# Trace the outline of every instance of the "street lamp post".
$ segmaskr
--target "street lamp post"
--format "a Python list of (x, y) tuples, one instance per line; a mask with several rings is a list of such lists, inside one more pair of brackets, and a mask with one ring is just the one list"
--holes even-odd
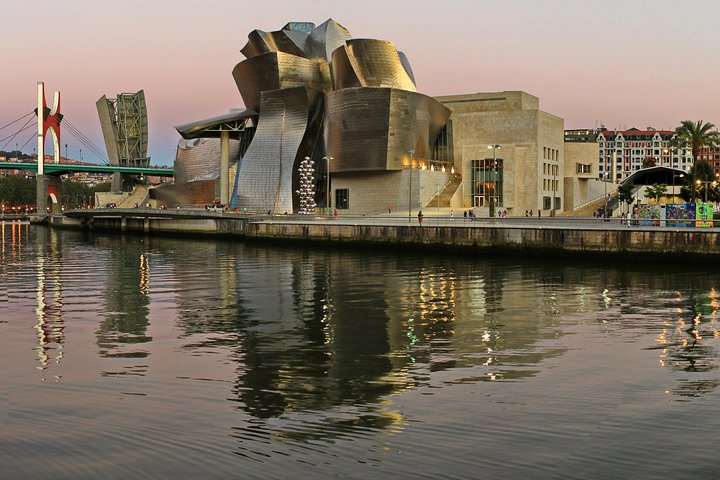
[(493, 150), (493, 184), (492, 195), (489, 208), (489, 216), (494, 218), (495, 214), (495, 206), (497, 195), (497, 159), (496, 154), (497, 150), (502, 147), (498, 144), (493, 144), (486, 147)]
[[(607, 172), (603, 172), (603, 180), (605, 193), (604, 214), (604, 218), (607, 218), (607, 206), (608, 202), (607, 187), (607, 177), (608, 173)], [(621, 213), (623, 210), (625, 209), (621, 209)]]
[(553, 174), (553, 188), (552, 190), (553, 194), (551, 206), (551, 217), (555, 217), (556, 213), (556, 180), (557, 172), (556, 167), (555, 165), (551, 165), (552, 170)]
[(713, 186), (717, 185), (717, 178), (720, 177), (720, 174), (715, 174), (716, 178), (716, 180), (699, 180), (701, 179), (696, 180), (696, 184), (699, 186), (703, 184), (705, 185), (705, 189), (704, 202), (707, 203), (708, 199), (708, 184), (712, 184)]
[(409, 150), (408, 153), (410, 155), (409, 176), (409, 186), (408, 209), (408, 221), (411, 222), (412, 218), (412, 214), (411, 210), (412, 206), (411, 204), (412, 194), (412, 176), (413, 164), (414, 150)]

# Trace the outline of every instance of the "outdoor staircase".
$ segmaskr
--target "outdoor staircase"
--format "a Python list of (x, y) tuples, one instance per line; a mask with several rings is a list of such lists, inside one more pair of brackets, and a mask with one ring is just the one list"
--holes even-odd
[(440, 192), (435, 194), (425, 205), (426, 208), (433, 207), (450, 207), (450, 203), (452, 198), (461, 184), (462, 183), (462, 179), (461, 175), (455, 174), (445, 185)]
[(144, 207), (147, 200), (149, 196), (149, 190), (147, 186), (142, 184), (136, 184), (134, 189), (132, 193), (124, 200), (117, 206), (120, 208), (132, 208), (136, 206)]

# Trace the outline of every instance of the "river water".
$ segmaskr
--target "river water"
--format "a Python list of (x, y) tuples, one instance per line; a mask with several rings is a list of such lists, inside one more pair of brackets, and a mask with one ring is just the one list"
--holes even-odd
[(651, 264), (619, 264), (497, 259), (471, 254), (460, 256), (258, 246), (241, 243), (79, 233), (9, 222), (0, 226), (0, 478), (47, 478), (522, 478), (597, 479), (713, 478), (718, 475), (717, 442), (720, 437), (718, 277), (711, 267)]

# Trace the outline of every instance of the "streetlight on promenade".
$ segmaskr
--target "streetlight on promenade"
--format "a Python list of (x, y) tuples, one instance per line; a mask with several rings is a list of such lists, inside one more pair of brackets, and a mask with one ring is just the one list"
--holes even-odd
[(696, 180), (696, 185), (700, 186), (700, 185), (704, 184), (705, 185), (705, 189), (704, 202), (707, 203), (708, 199), (708, 184), (710, 184), (714, 186), (714, 188), (717, 184), (717, 178), (720, 177), (720, 174), (715, 174), (716, 178), (716, 180), (708, 181), (710, 180), (699, 180), (701, 179)]
[(408, 221), (411, 222), (412, 220), (412, 214), (411, 210), (412, 206), (411, 202), (412, 196), (412, 179), (413, 163), (413, 159), (415, 151), (413, 150), (409, 150), (408, 153), (410, 157), (409, 172), (409, 186), (408, 209)]
[(497, 198), (498, 198), (496, 190), (497, 190), (497, 159), (496, 154), (497, 150), (502, 147), (499, 144), (487, 145), (487, 148), (493, 150), (493, 185), (492, 196), (489, 209), (489, 216), (494, 218), (495, 214), (495, 203)]
[[(604, 197), (605, 201), (604, 206), (604, 218), (607, 218), (607, 209), (608, 199), (607, 188), (608, 172), (603, 172), (602, 175), (604, 186), (605, 193)], [(621, 213), (623, 210), (625, 209), (621, 209)]]
[(553, 194), (551, 206), (551, 217), (555, 217), (556, 215), (556, 182), (557, 170), (555, 165), (551, 165), (552, 170), (553, 174), (553, 188), (552, 190)]

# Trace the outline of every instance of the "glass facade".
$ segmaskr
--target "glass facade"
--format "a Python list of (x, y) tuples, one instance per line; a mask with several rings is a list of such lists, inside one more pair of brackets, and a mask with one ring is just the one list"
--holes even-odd
[(503, 160), (499, 159), (485, 158), (487, 159), (471, 160), (471, 176), (472, 180), (471, 197), (471, 205), (476, 206), (485, 206), (493, 203), (500, 208), (503, 204)]

